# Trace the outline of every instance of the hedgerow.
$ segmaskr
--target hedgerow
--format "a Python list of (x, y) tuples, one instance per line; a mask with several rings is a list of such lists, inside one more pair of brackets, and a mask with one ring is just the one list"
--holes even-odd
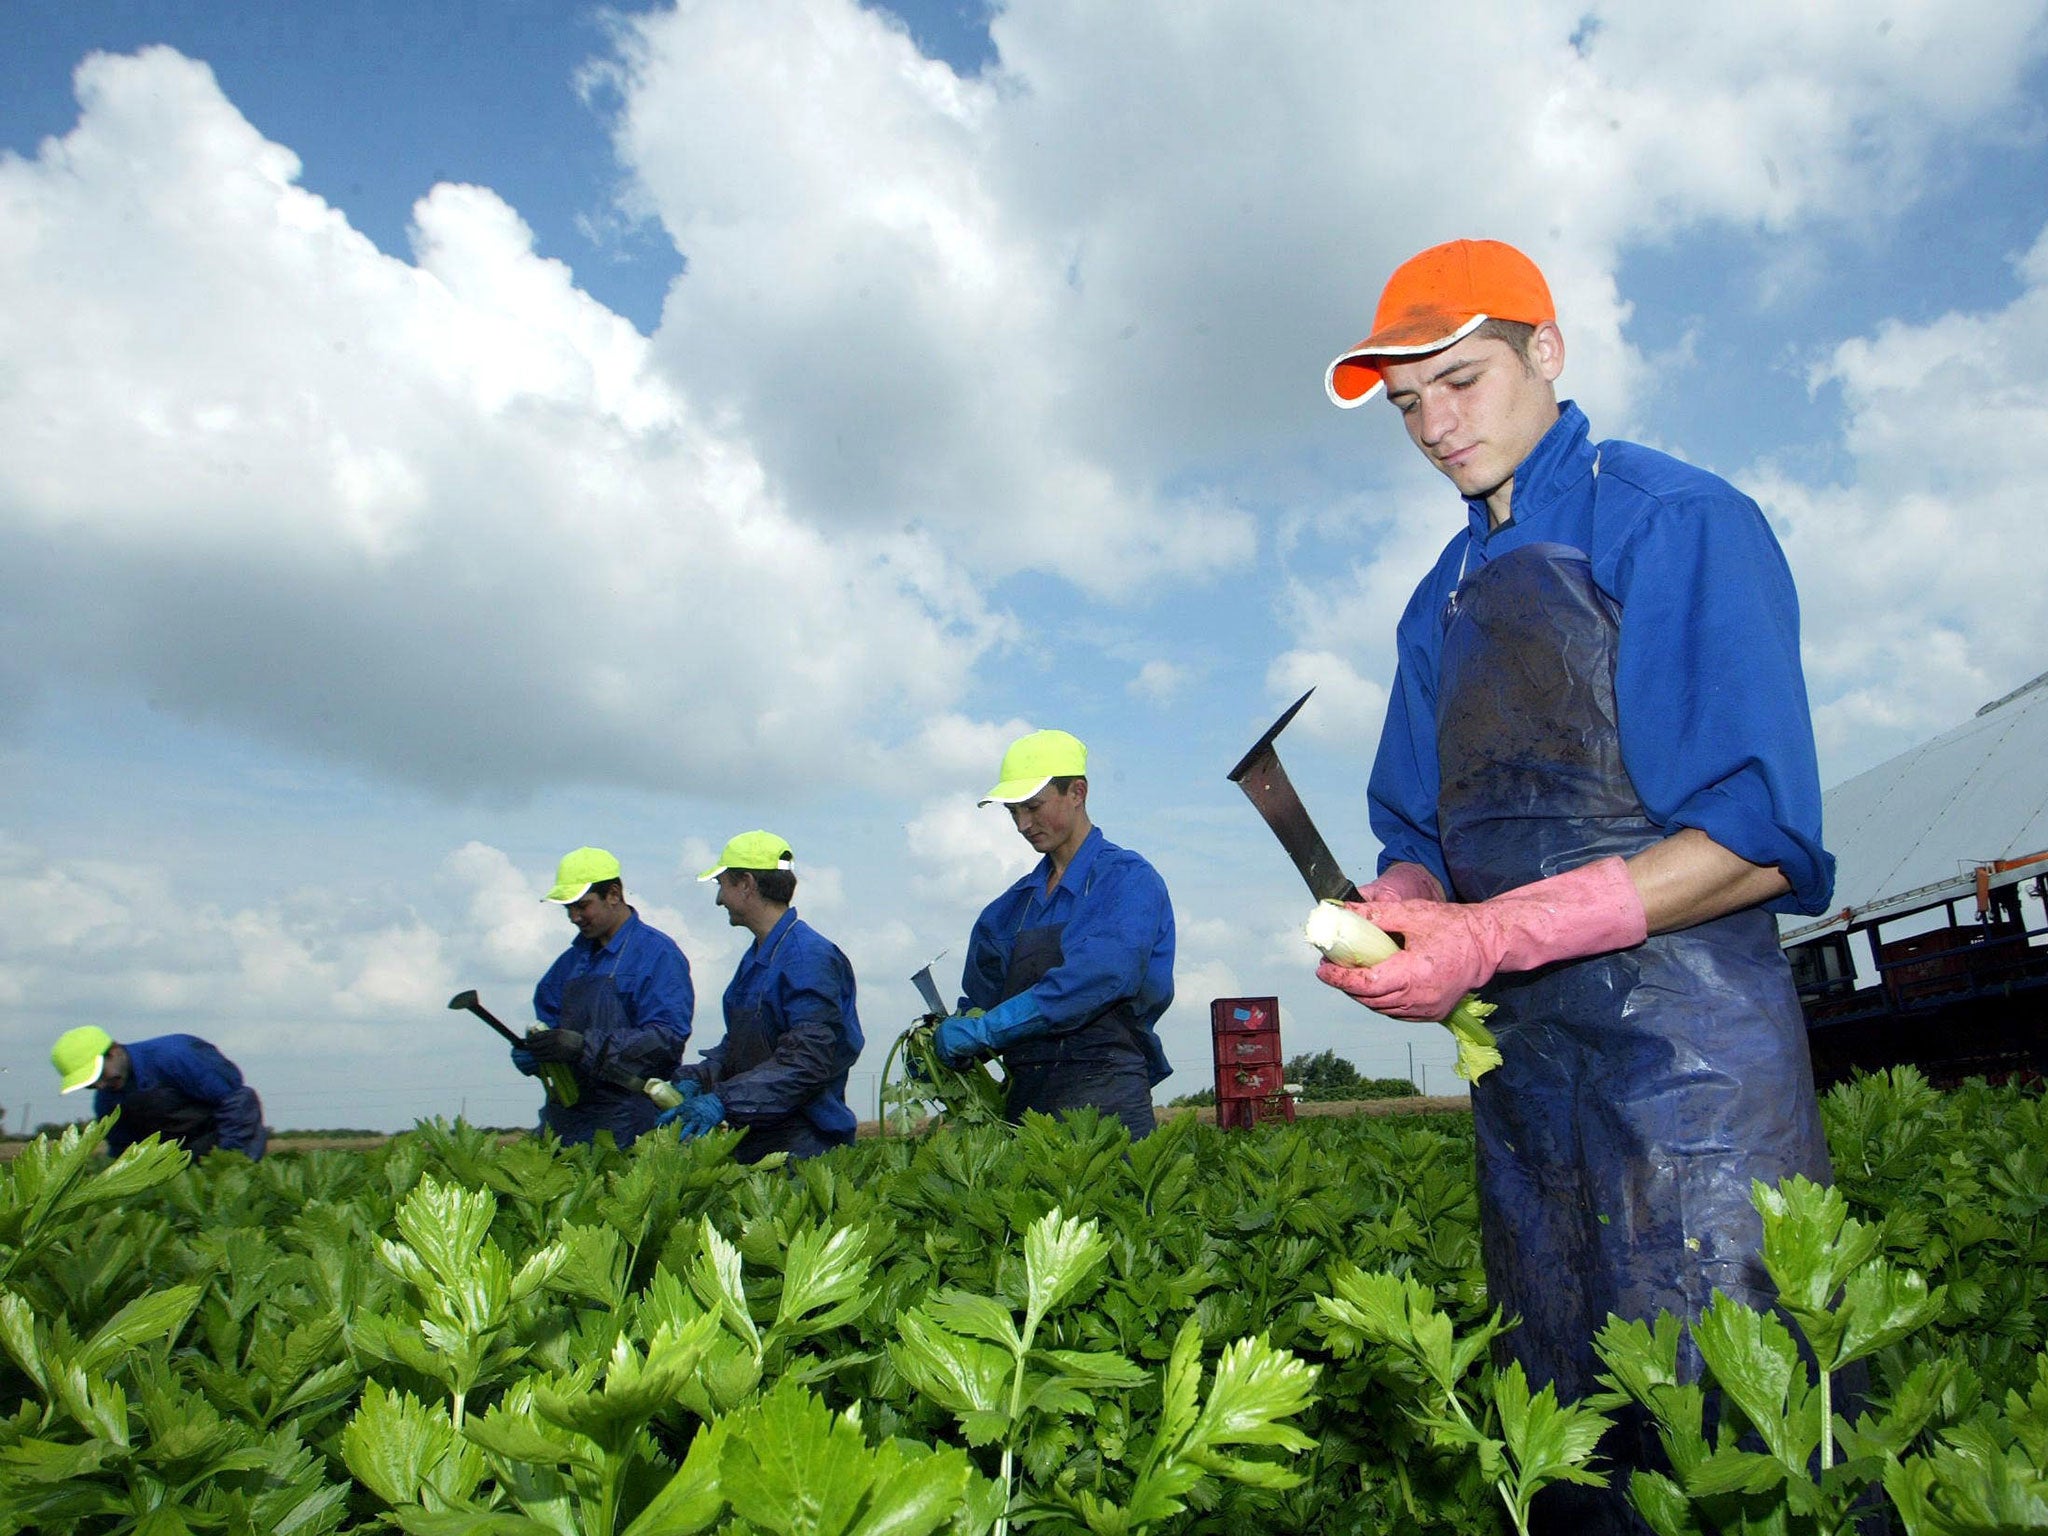
[(1517, 1528), (1542, 1486), (1603, 1476), (1595, 1443), (1612, 1415), (1645, 1413), (1672, 1464), (1631, 1491), (1656, 1530), (1844, 1531), (1883, 1501), (1910, 1535), (2048, 1529), (2048, 1116), (2039, 1093), (1974, 1084), (1944, 1095), (1906, 1069), (1839, 1088), (1825, 1102), (1840, 1189), (1759, 1190), (1783, 1311), (1765, 1317), (1719, 1301), (1695, 1331), (1709, 1381), (1679, 1382), (1675, 1323), (1612, 1324), (1602, 1340), (1612, 1392), (1564, 1406), (1492, 1360), (1500, 1331), (1480, 1272), (1469, 1118), (1333, 1119), (1227, 1134), (1176, 1116), (1142, 1144), (1092, 1115), (865, 1142), (784, 1170), (733, 1165), (730, 1137), (573, 1149), (432, 1122), (375, 1150), (205, 1159), (147, 1142), (108, 1165), (102, 1125), (31, 1143), (0, 1183), (0, 1527), (8, 1532), (796, 1532), (1489, 1532)]

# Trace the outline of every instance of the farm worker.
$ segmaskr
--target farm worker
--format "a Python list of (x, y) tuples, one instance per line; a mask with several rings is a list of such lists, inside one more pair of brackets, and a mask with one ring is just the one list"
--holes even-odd
[(1018, 832), (1041, 857), (1029, 872), (983, 910), (972, 931), (963, 973), (960, 1010), (939, 1024), (933, 1044), (954, 1066), (991, 1053), (1000, 1056), (1007, 1074), (1007, 1118), (1091, 1105), (1122, 1120), (1134, 1138), (1153, 1130), (1152, 1087), (1171, 1072), (1154, 1028), (1173, 998), (1174, 918), (1166, 885), (1144, 857), (1106, 841), (1088, 817), (1087, 749), (1064, 730), (1040, 730), (1014, 741), (1003, 757), (998, 782), (978, 803), (1005, 805)]
[(675, 1075), (674, 1086), (686, 1096), (684, 1104), (663, 1114), (659, 1123), (678, 1125), (685, 1140), (723, 1123), (746, 1129), (733, 1155), (748, 1164), (780, 1150), (800, 1159), (853, 1141), (857, 1122), (846, 1098), (848, 1072), (865, 1045), (856, 1010), (854, 973), (845, 953), (802, 920), (791, 904), (798, 884), (788, 843), (771, 832), (756, 830), (733, 837), (699, 880), (716, 883), (715, 904), (727, 911), (729, 924), (753, 935), (722, 998), (726, 1032), (721, 1042)]
[(536, 1076), (545, 1063), (566, 1063), (576, 1080), (578, 1102), (567, 1106), (548, 1100), (541, 1123), (565, 1143), (588, 1142), (607, 1129), (623, 1148), (654, 1125), (660, 1109), (635, 1086), (646, 1079), (667, 1079), (676, 1070), (693, 1025), (694, 993), (689, 964), (674, 940), (644, 922), (626, 900), (618, 860), (606, 850), (584, 847), (562, 857), (554, 884), (542, 900), (563, 906), (578, 935), (539, 981), (534, 994), (534, 1012), (544, 1027), (511, 1052), (520, 1071)]
[[(1483, 988), (1503, 1061), (1473, 1085), (1484, 1257), (1491, 1300), (1523, 1320), (1507, 1341), (1533, 1380), (1572, 1398), (1595, 1389), (1592, 1337), (1607, 1315), (1696, 1317), (1716, 1289), (1768, 1312), (1775, 1294), (1762, 1270), (1751, 1180), (1830, 1179), (1800, 1010), (1772, 913), (1824, 911), (1832, 887), (1790, 571), (1759, 507), (1721, 479), (1631, 442), (1593, 440), (1585, 415), (1554, 391), (1566, 354), (1546, 281), (1528, 257), (1503, 243), (1458, 240), (1412, 257), (1387, 282), (1370, 335), (1330, 365), (1325, 387), (1340, 407), (1387, 396), (1416, 446), (1464, 497), (1466, 520), (1411, 598), (1397, 628), (1397, 672), (1369, 788), (1370, 821), (1385, 850), (1358, 909), (1406, 947), (1370, 970), (1323, 964), (1320, 978), (1382, 1014), (1441, 1020), (1467, 992)], [(1572, 1489), (1594, 1508), (1550, 1513), (1562, 1530), (1632, 1529), (1621, 1493)]]
[(51, 1057), (65, 1094), (95, 1088), (94, 1114), (100, 1118), (119, 1110), (120, 1117), (106, 1139), (114, 1156), (153, 1133), (182, 1146), (195, 1158), (218, 1148), (261, 1159), (268, 1141), (260, 1100), (234, 1063), (209, 1042), (188, 1034), (173, 1034), (122, 1044), (96, 1025), (67, 1030), (52, 1047)]

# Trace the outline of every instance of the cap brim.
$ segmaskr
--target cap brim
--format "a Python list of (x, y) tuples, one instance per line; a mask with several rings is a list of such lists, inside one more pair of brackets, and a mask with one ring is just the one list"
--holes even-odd
[(105, 1056), (103, 1052), (87, 1066), (65, 1077), (60, 1087), (60, 1094), (67, 1094), (87, 1088), (97, 1081), (104, 1069)]
[(1049, 785), (1054, 775), (1047, 775), (1034, 779), (1023, 779), (1007, 781), (998, 784), (977, 802), (980, 807), (992, 803), (1014, 804), (1031, 798)]
[(731, 867), (727, 865), (719, 865), (702, 872), (697, 878), (699, 882), (711, 881)]
[(581, 899), (590, 889), (595, 882), (587, 882), (578, 886), (558, 885), (543, 897), (542, 901), (566, 905)]
[(1360, 407), (1378, 396), (1385, 386), (1381, 370), (1373, 365), (1371, 359), (1423, 356), (1454, 345), (1492, 317), (1480, 313), (1460, 322), (1454, 316), (1436, 316), (1420, 322), (1409, 317), (1368, 337), (1334, 360), (1326, 372), (1326, 392), (1332, 403), (1343, 409)]

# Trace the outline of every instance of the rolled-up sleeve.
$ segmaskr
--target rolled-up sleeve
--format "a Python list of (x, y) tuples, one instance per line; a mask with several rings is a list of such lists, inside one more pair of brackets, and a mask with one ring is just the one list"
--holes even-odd
[(1615, 683), (1624, 761), (1648, 815), (1666, 829), (1695, 828), (1750, 863), (1780, 868), (1792, 890), (1769, 906), (1779, 912), (1820, 913), (1832, 895), (1834, 861), (1821, 844), (1821, 791), (1799, 646), (1799, 604), (1788, 565), (1759, 507), (1732, 489), (1724, 494), (1653, 503), (1617, 547), (1607, 584), (1623, 610)]

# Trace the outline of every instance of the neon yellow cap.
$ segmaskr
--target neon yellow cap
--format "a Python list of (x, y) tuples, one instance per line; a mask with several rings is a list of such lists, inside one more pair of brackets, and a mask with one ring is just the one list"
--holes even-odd
[(542, 900), (566, 905), (579, 900), (596, 882), (622, 878), (618, 860), (606, 850), (583, 846), (562, 857), (558, 865), (555, 884)]
[(978, 803), (984, 806), (991, 803), (1016, 803), (1032, 798), (1054, 777), (1079, 776), (1086, 774), (1087, 751), (1084, 744), (1071, 734), (1058, 730), (1041, 730), (1017, 739), (1005, 752), (1000, 769), (1000, 780)]
[(80, 1026), (62, 1034), (51, 1049), (51, 1061), (62, 1077), (60, 1092), (69, 1093), (91, 1086), (101, 1075), (106, 1054), (113, 1043), (111, 1036), (103, 1029), (96, 1026)]
[(728, 869), (749, 870), (793, 870), (793, 856), (786, 841), (771, 832), (756, 830), (739, 834), (730, 840), (721, 852), (715, 865), (699, 875), (699, 881), (710, 881)]

